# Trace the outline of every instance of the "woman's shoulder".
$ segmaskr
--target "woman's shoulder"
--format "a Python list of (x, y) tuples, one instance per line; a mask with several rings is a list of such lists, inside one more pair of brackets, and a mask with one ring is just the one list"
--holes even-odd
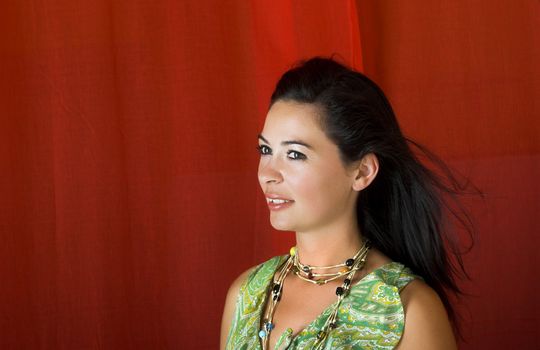
[(439, 296), (434, 289), (427, 284), (421, 277), (415, 274), (406, 266), (397, 262), (390, 262), (379, 267), (370, 274), (362, 289), (357, 289), (356, 294), (364, 298), (359, 299), (366, 303), (366, 312), (370, 314), (375, 310), (379, 320), (384, 320), (387, 316), (392, 322), (399, 321), (394, 331), (398, 337), (398, 343), (396, 349), (400, 350), (415, 349), (456, 349), (455, 337), (444, 306)]
[(400, 293), (405, 314), (406, 321), (404, 333), (398, 348), (399, 350), (425, 348), (450, 349), (457, 349), (453, 332), (444, 306), (440, 298), (434, 289), (420, 279), (415, 279), (406, 286)]
[(382, 285), (393, 290), (403, 307), (405, 313), (411, 310), (410, 305), (415, 312), (418, 307), (428, 310), (434, 306), (441, 306), (444, 311), (441, 300), (436, 292), (424, 281), (422, 277), (414, 272), (411, 268), (400, 262), (394, 261), (376, 250), (373, 255), (373, 261), (369, 272), (365, 279), (377, 285)]
[(425, 282), (421, 276), (416, 274), (413, 269), (399, 262), (393, 261), (379, 252), (372, 255), (374, 267), (368, 277), (374, 290), (370, 290), (370, 301), (378, 301), (386, 308), (394, 310), (401, 309), (404, 322), (400, 341), (396, 349), (402, 350), (423, 348), (456, 349), (455, 339), (452, 330), (445, 308), (437, 292)]
[(280, 264), (285, 260), (286, 256), (275, 256), (263, 262), (249, 268), (241, 273), (232, 283), (229, 289), (228, 296), (235, 298), (239, 294), (241, 289), (247, 285), (251, 285), (253, 281), (264, 280), (271, 278)]
[(236, 301), (240, 291), (242, 285), (254, 268), (249, 268), (243, 272), (233, 281), (228, 290), (225, 300), (225, 304), (223, 313), (222, 318), (221, 328), (220, 345), (220, 349), (225, 349), (227, 341), (230, 331), (234, 313), (236, 306)]
[(247, 293), (251, 295), (255, 295), (260, 294), (265, 287), (265, 281), (268, 281), (273, 275), (273, 273), (286, 256), (277, 256), (250, 268), (242, 272), (231, 284), (227, 293), (222, 321), (221, 334), (221, 349), (225, 349), (233, 320), (238, 300), (243, 300), (243, 294)]
[[(436, 291), (425, 282), (421, 276), (414, 273), (413, 269), (399, 262), (393, 261), (382, 255), (375, 255), (367, 275), (357, 289), (352, 289), (352, 294), (356, 296), (355, 305), (360, 312), (366, 313), (364, 320), (376, 314), (376, 320), (393, 323), (393, 332), (395, 333), (397, 345), (396, 349), (402, 350), (423, 348), (456, 349), (455, 341), (451, 326), (446, 313), (446, 309)], [(369, 327), (384, 325), (375, 323)]]
[(397, 348), (398, 350), (425, 348), (452, 349), (456, 348), (455, 340), (450, 322), (447, 315), (446, 310), (437, 292), (409, 267), (399, 262), (392, 261), (385, 256), (379, 253), (379, 266), (372, 271), (373, 278), (386, 287), (393, 290), (397, 299), (402, 308), (405, 322), (402, 336)]

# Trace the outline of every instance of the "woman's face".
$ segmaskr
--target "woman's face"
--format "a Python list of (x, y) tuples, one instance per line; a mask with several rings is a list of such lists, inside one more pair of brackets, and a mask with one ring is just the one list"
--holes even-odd
[(354, 172), (346, 169), (340, 158), (338, 147), (325, 135), (318, 121), (318, 109), (315, 105), (288, 101), (276, 101), (268, 112), (262, 133), (259, 137), (259, 147), (261, 154), (258, 171), (259, 182), (267, 200), (270, 211), (270, 222), (275, 229), (302, 232), (319, 229), (330, 226), (351, 213), (354, 208), (358, 192), (353, 190)]

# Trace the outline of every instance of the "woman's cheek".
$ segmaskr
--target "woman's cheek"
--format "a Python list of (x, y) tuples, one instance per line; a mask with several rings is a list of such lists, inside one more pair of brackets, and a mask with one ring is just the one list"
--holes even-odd
[(301, 200), (304, 207), (309, 208), (311, 211), (320, 212), (326, 201), (326, 191), (325, 184), (321, 182), (315, 174), (310, 174), (309, 176), (303, 177), (298, 179), (295, 186), (295, 193), (299, 200)]

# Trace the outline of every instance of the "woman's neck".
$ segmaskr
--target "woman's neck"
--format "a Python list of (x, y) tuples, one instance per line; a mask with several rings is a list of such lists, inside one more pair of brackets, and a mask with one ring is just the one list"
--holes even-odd
[(325, 266), (339, 264), (355, 255), (361, 247), (363, 243), (361, 233), (356, 225), (350, 225), (349, 227), (343, 226), (329, 227), (315, 231), (300, 232), (296, 232), (296, 248), (300, 262), (305, 265), (318, 266)]

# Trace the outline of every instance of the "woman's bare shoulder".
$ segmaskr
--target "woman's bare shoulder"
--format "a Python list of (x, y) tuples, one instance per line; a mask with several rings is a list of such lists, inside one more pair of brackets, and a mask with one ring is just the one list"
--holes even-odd
[(402, 338), (396, 349), (400, 350), (415, 349), (457, 349), (454, 334), (444, 306), (439, 296), (433, 289), (420, 279), (414, 279), (400, 292), (405, 314), (405, 326)]
[(242, 285), (246, 280), (249, 275), (256, 267), (257, 266), (253, 266), (243, 272), (234, 280), (229, 288), (227, 295), (227, 299), (231, 296), (235, 299), (239, 292), (240, 288)]
[(226, 342), (229, 331), (231, 324), (235, 307), (237, 297), (240, 291), (241, 286), (246, 280), (249, 275), (255, 267), (251, 267), (239, 275), (232, 283), (228, 290), (225, 302), (225, 305), (222, 318), (221, 329), (220, 345), (220, 349), (225, 349)]

